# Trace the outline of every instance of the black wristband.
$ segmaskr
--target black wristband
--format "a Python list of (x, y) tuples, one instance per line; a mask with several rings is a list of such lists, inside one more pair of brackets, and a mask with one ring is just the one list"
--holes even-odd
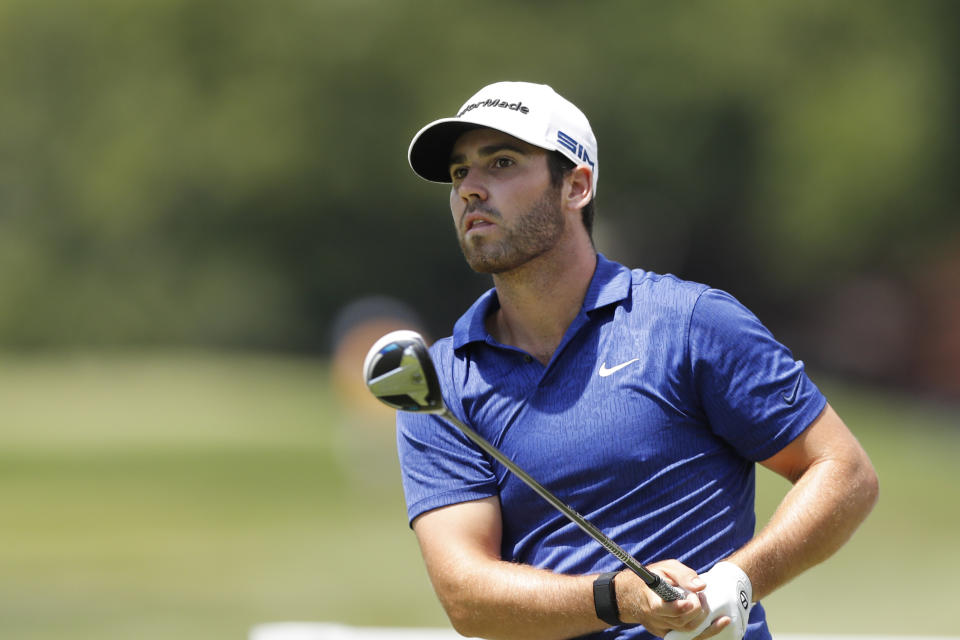
[(603, 574), (596, 579), (593, 584), (594, 604), (597, 617), (606, 622), (612, 626), (616, 626), (622, 624), (620, 619), (615, 590), (614, 579), (619, 572), (609, 572)]

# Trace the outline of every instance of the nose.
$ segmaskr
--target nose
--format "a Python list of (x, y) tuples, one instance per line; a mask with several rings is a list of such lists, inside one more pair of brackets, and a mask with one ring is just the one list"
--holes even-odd
[(478, 200), (485, 201), (488, 197), (488, 193), (479, 171), (474, 170), (470, 170), (459, 183), (455, 188), (457, 195), (467, 204), (474, 200)]

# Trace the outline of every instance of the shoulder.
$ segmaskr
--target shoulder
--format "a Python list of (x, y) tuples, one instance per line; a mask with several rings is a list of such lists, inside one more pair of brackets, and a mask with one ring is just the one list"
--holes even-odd
[(432, 343), (428, 348), (432, 359), (438, 371), (444, 369), (449, 366), (454, 358), (454, 340), (453, 336), (447, 336)]
[(661, 274), (641, 269), (634, 269), (631, 271), (632, 287), (633, 291), (643, 295), (654, 296), (670, 300), (694, 301), (705, 291), (710, 289), (709, 285), (684, 279), (672, 274)]
[(636, 269), (631, 272), (632, 276), (632, 291), (636, 300), (686, 313), (691, 316), (716, 321), (741, 321), (746, 318), (753, 318), (753, 314), (732, 294), (703, 283), (683, 279), (671, 274), (658, 274), (653, 272)]
[(672, 274), (660, 274), (639, 269), (631, 270), (631, 306), (633, 310), (645, 314), (664, 315), (675, 323), (692, 317), (701, 297), (712, 289), (706, 284), (682, 279)]
[(718, 289), (708, 288), (698, 296), (691, 322), (694, 330), (713, 334), (718, 337), (731, 337), (737, 334), (741, 337), (755, 339), (759, 334), (769, 338), (769, 331), (755, 314), (730, 293)]
[(629, 308), (633, 323), (649, 328), (666, 340), (671, 337), (686, 349), (688, 358), (709, 353), (723, 357), (729, 357), (731, 349), (738, 350), (748, 343), (772, 343), (772, 335), (756, 316), (734, 296), (727, 292), (702, 283), (686, 280), (670, 274), (663, 275), (635, 269), (632, 273), (632, 292)]

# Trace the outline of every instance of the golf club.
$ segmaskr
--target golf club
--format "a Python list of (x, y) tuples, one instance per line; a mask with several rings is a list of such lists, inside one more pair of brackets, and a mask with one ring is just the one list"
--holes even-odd
[(392, 408), (404, 411), (437, 415), (461, 431), (484, 451), (502, 464), (544, 499), (595, 540), (636, 574), (665, 601), (683, 599), (685, 592), (668, 584), (658, 575), (650, 571), (591, 523), (545, 488), (480, 435), (452, 414), (443, 399), (434, 365), (424, 341), (418, 333), (408, 330), (400, 330), (389, 333), (381, 338), (372, 346), (365, 359), (363, 371), (366, 384), (375, 397)]

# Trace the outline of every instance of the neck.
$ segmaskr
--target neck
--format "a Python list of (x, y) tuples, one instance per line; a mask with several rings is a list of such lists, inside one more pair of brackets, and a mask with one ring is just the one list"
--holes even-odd
[(546, 253), (509, 272), (494, 275), (494, 282), (501, 308), (487, 319), (487, 327), (492, 336), (501, 343), (515, 346), (529, 353), (544, 364), (548, 363), (569, 327), (579, 312), (596, 267), (596, 252), (590, 242), (573, 244), (561, 243)]

